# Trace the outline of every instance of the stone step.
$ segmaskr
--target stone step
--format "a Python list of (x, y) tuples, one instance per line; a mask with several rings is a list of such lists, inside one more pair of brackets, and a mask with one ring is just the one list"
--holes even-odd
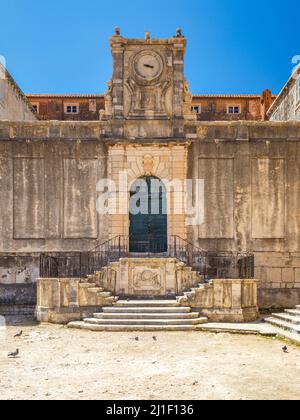
[(272, 327), (276, 333), (277, 337), (281, 337), (282, 338), (287, 339), (298, 344), (300, 344), (300, 334), (296, 333), (298, 332), (293, 332), (276, 327), (273, 325)]
[(108, 298), (112, 296), (112, 293), (110, 292), (104, 292), (102, 288), (102, 291), (100, 291), (96, 294), (99, 294), (97, 295), (103, 298)]
[(119, 300), (117, 304), (118, 307), (147, 307), (175, 307), (179, 306), (178, 302), (175, 300), (125, 300)]
[(140, 312), (142, 313), (95, 313), (93, 318), (100, 319), (109, 319), (113, 320), (122, 319), (126, 319), (130, 320), (135, 319), (155, 319), (155, 320), (159, 319), (163, 320), (170, 319), (195, 319), (199, 318), (199, 313), (195, 312), (183, 313), (146, 313)]
[(300, 305), (297, 305), (296, 308), (298, 310), (300, 310)]
[(197, 330), (197, 325), (136, 325), (101, 325), (91, 324), (83, 322), (72, 322), (68, 324), (68, 328), (85, 330), (97, 332), (155, 332), (162, 331), (166, 332), (183, 331), (193, 331)]
[(115, 307), (111, 307), (103, 308), (103, 312), (108, 313), (179, 313), (183, 314), (192, 312), (190, 307), (137, 307), (123, 307), (113, 306)]
[(80, 287), (85, 288), (89, 288), (87, 289), (92, 288), (96, 288), (96, 283), (90, 283), (82, 282), (81, 284), (80, 282)]
[(300, 316), (297, 317), (297, 316), (290, 315), (286, 313), (279, 313), (277, 314), (273, 314), (273, 317), (281, 320), (287, 322), (289, 322), (296, 325), (300, 325)]
[(88, 288), (88, 291), (91, 293), (101, 293), (105, 290), (103, 288), (95, 287), (92, 287)]
[(277, 318), (274, 317), (268, 318), (264, 321), (270, 324), (280, 328), (284, 330), (286, 330), (290, 332), (300, 334), (300, 326), (293, 324), (289, 322), (283, 321)]
[(116, 297), (112, 295), (111, 296), (106, 298), (105, 300), (106, 304), (115, 304), (113, 303), (117, 302), (117, 297)]
[(110, 319), (100, 319), (92, 318), (90, 319), (85, 319), (84, 322), (88, 324), (99, 325), (119, 325), (119, 326), (123, 325), (127, 326), (136, 325), (140, 326), (155, 325), (165, 326), (170, 325), (197, 325), (203, 323), (207, 323), (207, 318), (185, 319), (176, 319), (178, 320), (170, 319), (142, 319), (136, 320), (138, 319), (118, 319), (114, 320)]
[(291, 315), (294, 316), (299, 316), (300, 318), (300, 310), (290, 309), (288, 309), (284, 311), (286, 312), (286, 313)]

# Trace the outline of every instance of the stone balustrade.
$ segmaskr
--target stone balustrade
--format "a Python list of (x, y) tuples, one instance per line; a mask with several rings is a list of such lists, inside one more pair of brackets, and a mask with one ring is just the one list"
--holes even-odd
[(179, 298), (179, 303), (183, 306), (189, 306), (194, 310), (198, 310), (212, 322), (249, 322), (254, 321), (258, 318), (257, 287), (257, 280), (251, 279), (215, 279), (209, 283), (200, 286), (190, 292), (185, 293), (184, 296)]
[(37, 286), (37, 303), (36, 316), (38, 321), (63, 324), (73, 321), (79, 320), (86, 316), (90, 316), (101, 307), (112, 306), (115, 299), (110, 292), (105, 292), (103, 288), (97, 287), (97, 285), (92, 283), (82, 283), (80, 278), (60, 278), (44, 279), (38, 279)]

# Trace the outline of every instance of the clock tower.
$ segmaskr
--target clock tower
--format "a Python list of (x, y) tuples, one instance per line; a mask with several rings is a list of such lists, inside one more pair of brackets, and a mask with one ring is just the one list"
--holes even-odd
[(106, 116), (126, 132), (134, 133), (134, 137), (161, 136), (181, 137), (183, 133), (184, 103), (185, 90), (184, 67), (184, 58), (186, 46), (186, 40), (179, 29), (174, 37), (167, 39), (152, 39), (148, 32), (145, 39), (128, 39), (121, 36), (120, 30), (116, 27), (116, 33), (111, 38), (110, 42), (113, 59), (113, 76), (106, 97)]

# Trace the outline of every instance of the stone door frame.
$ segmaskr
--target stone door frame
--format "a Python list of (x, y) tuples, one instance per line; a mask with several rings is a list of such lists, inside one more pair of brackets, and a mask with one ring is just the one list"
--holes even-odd
[[(109, 146), (108, 155), (108, 178), (114, 182), (117, 187), (117, 205), (118, 211), (121, 206), (124, 212), (117, 211), (117, 214), (111, 214), (109, 219), (109, 237), (112, 238), (119, 236), (124, 236), (129, 237), (130, 229), (129, 201), (130, 199), (130, 186), (138, 179), (147, 176), (152, 176), (168, 182), (175, 180), (180, 180), (183, 186), (187, 178), (188, 158), (188, 142), (180, 144), (176, 143), (160, 144), (162, 143), (140, 144), (117, 144)], [(187, 236), (186, 214), (171, 214), (168, 214), (168, 236), (178, 236), (186, 240)], [(127, 173), (129, 187), (120, 185), (120, 173)], [(169, 198), (174, 202), (174, 192), (170, 192)], [(119, 205), (121, 200), (124, 205)], [(183, 190), (179, 192), (183, 195)]]

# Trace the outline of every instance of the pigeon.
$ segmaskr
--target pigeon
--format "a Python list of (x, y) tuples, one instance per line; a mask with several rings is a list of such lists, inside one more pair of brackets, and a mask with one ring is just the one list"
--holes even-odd
[(288, 353), (288, 349), (287, 346), (284, 346), (282, 349), (284, 353)]
[(139, 337), (135, 337), (135, 341), (139, 341)]
[(15, 350), (17, 351), (8, 354), (8, 357), (11, 358), (16, 358), (19, 354), (19, 349)]
[(15, 338), (19, 338), (23, 335), (23, 331), (19, 331), (21, 332), (17, 334), (13, 337)]
[(157, 341), (157, 337), (154, 336), (153, 339), (155, 341)]

